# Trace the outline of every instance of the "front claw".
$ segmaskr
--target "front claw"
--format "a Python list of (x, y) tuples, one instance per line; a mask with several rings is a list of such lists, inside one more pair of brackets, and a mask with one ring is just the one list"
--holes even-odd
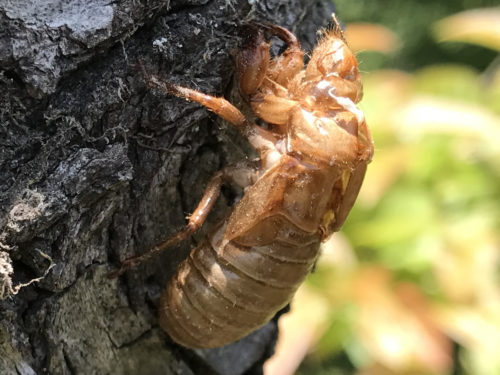
[(236, 59), (236, 65), (239, 81), (240, 91), (245, 96), (254, 94), (259, 88), (265, 78), (270, 58), (270, 44), (265, 41), (262, 30), (254, 25), (250, 25), (245, 28), (246, 32), (246, 36), (243, 48), (238, 53)]

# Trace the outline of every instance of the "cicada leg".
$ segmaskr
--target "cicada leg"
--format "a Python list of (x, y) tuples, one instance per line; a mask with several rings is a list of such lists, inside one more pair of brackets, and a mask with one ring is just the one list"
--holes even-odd
[(270, 59), (270, 44), (265, 41), (262, 31), (252, 24), (245, 29), (246, 32), (244, 45), (239, 51), (236, 57), (236, 67), (238, 75), (238, 80), (241, 94), (247, 99), (249, 95), (253, 95), (260, 87), (266, 75)]
[(224, 98), (208, 95), (196, 90), (180, 86), (160, 79), (155, 76), (149, 76), (149, 83), (152, 87), (157, 88), (165, 92), (191, 101), (198, 102), (230, 123), (238, 129), (247, 139), (251, 145), (259, 154), (262, 159), (270, 151), (274, 151), (277, 138), (273, 133), (262, 128), (253, 123), (249, 122), (241, 112), (241, 111)]
[(277, 57), (272, 59), (269, 65), (267, 76), (267, 78), (274, 83), (288, 89), (290, 82), (304, 69), (304, 52), (301, 48), (300, 43), (295, 35), (285, 28), (275, 25), (263, 25), (264, 28), (284, 41), (288, 45), (285, 51)]
[[(237, 71), (239, 78), (240, 90), (244, 96), (253, 96), (261, 87), (266, 91), (271, 81), (274, 85), (277, 84), (286, 88), (289, 81), (295, 77), (303, 68), (303, 57), (304, 53), (301, 48), (300, 43), (294, 34), (281, 26), (264, 24), (262, 25), (253, 25), (248, 27), (245, 43), (238, 53), (236, 60)], [(275, 58), (271, 59), (269, 51), (270, 45), (264, 38), (262, 30), (263, 28), (283, 40), (288, 46), (284, 52)]]
[(215, 173), (210, 180), (200, 201), (197, 207), (188, 219), (188, 224), (181, 230), (157, 245), (147, 252), (138, 256), (132, 257), (124, 261), (119, 269), (109, 274), (110, 278), (118, 277), (130, 268), (134, 267), (143, 262), (186, 239), (198, 230), (202, 226), (220, 194), (221, 186), (226, 183), (231, 183), (243, 188), (254, 183), (260, 171), (260, 163), (257, 161), (245, 161), (227, 167)]
[[(290, 99), (288, 87), (291, 82), (303, 68), (303, 52), (295, 35), (280, 26), (272, 25), (253, 25), (248, 34), (247, 41), (239, 52), (236, 59), (241, 93), (250, 104), (255, 114), (263, 120), (271, 124), (281, 126), (275, 129), (280, 135), (287, 131), (279, 128), (287, 124), (290, 110), (297, 105), (297, 101)], [(270, 59), (269, 50), (270, 45), (264, 39), (262, 30), (266, 30), (283, 40), (288, 46), (284, 52), (275, 58)]]

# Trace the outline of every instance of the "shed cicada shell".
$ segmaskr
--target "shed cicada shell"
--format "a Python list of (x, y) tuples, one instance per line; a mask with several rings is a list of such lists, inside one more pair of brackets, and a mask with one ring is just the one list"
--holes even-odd
[[(244, 195), (229, 215), (206, 240), (199, 244), (179, 266), (177, 272), (167, 285), (159, 304), (159, 321), (162, 328), (178, 343), (187, 347), (215, 347), (225, 345), (241, 338), (268, 322), (274, 314), (288, 303), (311, 270), (318, 257), (320, 244), (341, 227), (354, 203), (373, 153), (373, 143), (362, 112), (355, 106), (362, 98), (362, 83), (356, 58), (348, 46), (338, 25), (324, 32), (307, 65), (304, 64), (304, 53), (296, 36), (281, 26), (261, 25), (254, 28), (237, 57), (237, 69), (241, 94), (251, 107), (255, 115), (267, 124), (265, 128), (248, 119), (226, 99), (212, 96), (148, 75), (149, 85), (166, 93), (200, 103), (236, 127), (258, 153), (260, 160), (230, 165), (215, 174), (208, 183), (205, 193), (185, 228), (143, 255), (127, 260), (117, 274), (186, 238), (202, 225), (225, 183), (232, 183), (244, 188)], [(288, 45), (280, 56), (270, 57), (270, 45), (265, 38), (266, 34), (278, 37)]]

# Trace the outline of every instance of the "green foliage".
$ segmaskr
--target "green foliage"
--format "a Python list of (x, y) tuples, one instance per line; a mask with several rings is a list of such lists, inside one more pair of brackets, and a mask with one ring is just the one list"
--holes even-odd
[[(500, 373), (500, 360), (495, 353), (500, 344), (500, 180), (500, 70), (493, 62), (495, 53), (476, 46), (438, 44), (431, 39), (431, 24), (446, 16), (465, 9), (496, 5), (494, 1), (355, 1), (336, 0), (339, 15), (345, 23), (362, 21), (383, 24), (397, 33), (402, 47), (390, 57), (373, 52), (359, 55), (365, 72), (365, 97), (361, 105), (375, 139), (376, 153), (358, 200), (343, 230), (351, 245), (347, 258), (319, 264), (307, 284), (313, 294), (321, 295), (331, 306), (329, 322), (315, 348), (299, 370), (298, 374), (353, 374), (357, 369), (366, 374), (448, 374), (455, 373), (487, 375)], [(412, 71), (379, 71), (380, 68), (397, 68)], [(392, 331), (391, 318), (395, 326), (401, 323), (401, 329)]]
[(498, 0), (453, 0), (449, 1), (415, 0), (334, 0), (338, 14), (343, 23), (358, 22), (365, 22), (383, 24), (397, 34), (402, 42), (400, 50), (389, 56), (382, 56), (375, 54), (371, 56), (361, 55), (362, 70), (371, 71), (382, 68), (394, 68), (406, 70), (412, 70), (432, 64), (439, 64), (452, 61), (464, 64), (483, 71), (495, 57), (496, 53), (477, 46), (454, 43), (440, 46), (431, 36), (431, 27), (433, 23), (446, 16), (468, 9), (498, 6)]

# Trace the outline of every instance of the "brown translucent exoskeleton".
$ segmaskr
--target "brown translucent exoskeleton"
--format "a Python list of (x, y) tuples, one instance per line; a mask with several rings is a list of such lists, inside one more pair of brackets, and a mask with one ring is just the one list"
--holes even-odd
[[(202, 225), (219, 194), (222, 183), (234, 183), (244, 188), (244, 195), (225, 221), (181, 263), (162, 295), (159, 306), (159, 324), (176, 342), (187, 347), (217, 347), (236, 341), (268, 322), (274, 314), (288, 303), (315, 263), (319, 253), (320, 244), (341, 227), (354, 203), (373, 153), (373, 143), (362, 112), (356, 106), (362, 96), (362, 83), (356, 59), (348, 47), (339, 27), (325, 31), (306, 67), (303, 61), (304, 53), (296, 37), (290, 31), (278, 26), (264, 25), (254, 29), (254, 33), (237, 57), (240, 91), (258, 117), (269, 124), (269, 129), (264, 129), (248, 119), (226, 99), (214, 97), (149, 76), (149, 85), (169, 93), (202, 104), (238, 128), (259, 154), (260, 160), (231, 165), (216, 173), (209, 182), (204, 195), (185, 228), (144, 255), (127, 260), (115, 275), (188, 237)], [(280, 55), (271, 59), (264, 32), (270, 33), (282, 39), (289, 47)]]

